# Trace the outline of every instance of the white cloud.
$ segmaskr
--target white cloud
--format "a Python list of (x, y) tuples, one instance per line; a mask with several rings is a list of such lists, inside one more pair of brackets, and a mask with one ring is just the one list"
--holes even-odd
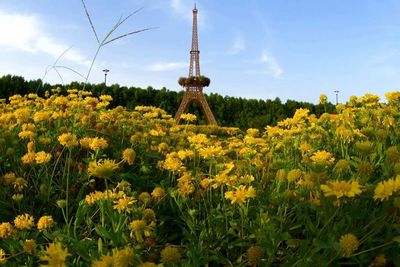
[(187, 62), (160, 62), (158, 63), (152, 64), (148, 66), (147, 67), (146, 69), (150, 71), (158, 72), (161, 71), (168, 71), (181, 69), (189, 67)]
[[(55, 59), (59, 57), (69, 46), (62, 43), (49, 36), (43, 29), (41, 21), (37, 16), (16, 14), (6, 14), (0, 11), (0, 46), (16, 50), (21, 50), (30, 53), (43, 53), (49, 55)], [(74, 49), (70, 49), (62, 58), (81, 65), (90, 66), (90, 61), (78, 51)]]
[(185, 19), (192, 20), (192, 15), (191, 8), (187, 6), (184, 5), (182, 0), (170, 0), (170, 6), (173, 10), (176, 13), (183, 16)]
[(246, 49), (245, 41), (242, 35), (243, 34), (238, 33), (235, 38), (231, 47), (228, 52), (229, 55), (235, 55)]
[(267, 67), (267, 72), (268, 72), (278, 79), (281, 78), (282, 74), (283, 74), (283, 70), (282, 68), (276, 60), (276, 59), (268, 54), (267, 51), (263, 51), (261, 56), (260, 61), (266, 65)]

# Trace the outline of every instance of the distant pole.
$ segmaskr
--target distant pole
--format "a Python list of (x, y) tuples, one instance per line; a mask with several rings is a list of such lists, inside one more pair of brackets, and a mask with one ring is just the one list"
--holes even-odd
[(110, 71), (108, 69), (104, 69), (103, 71), (105, 76), (105, 79), (104, 82), (106, 86), (107, 78), (107, 73)]
[(335, 90), (334, 92), (336, 95), (336, 105), (338, 105), (338, 98), (339, 90)]

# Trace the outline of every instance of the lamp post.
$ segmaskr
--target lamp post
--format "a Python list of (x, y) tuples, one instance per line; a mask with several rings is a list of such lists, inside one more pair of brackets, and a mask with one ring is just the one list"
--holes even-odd
[(107, 78), (107, 73), (110, 71), (107, 69), (103, 69), (104, 75), (105, 75), (105, 79), (104, 82), (106, 86)]
[(336, 95), (336, 105), (338, 105), (338, 98), (339, 90), (335, 90), (334, 92)]

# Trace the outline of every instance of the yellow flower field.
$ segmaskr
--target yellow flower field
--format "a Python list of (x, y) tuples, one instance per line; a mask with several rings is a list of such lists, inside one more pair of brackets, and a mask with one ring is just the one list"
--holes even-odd
[(197, 118), (191, 113), (181, 117), (187, 124), (177, 125), (171, 115), (159, 108), (140, 106), (131, 111), (123, 107), (107, 109), (112, 97), (105, 95), (96, 98), (88, 91), (69, 90), (65, 92), (55, 89), (42, 98), (35, 94), (13, 96), (0, 104), (0, 265), (9, 266), (304, 266), (386, 266), (399, 263), (400, 227), (400, 92), (387, 93), (385, 103), (375, 96), (352, 97), (346, 105), (337, 104), (337, 114), (324, 114), (318, 118), (305, 109), (296, 110), (295, 115), (263, 130), (249, 129), (245, 132), (235, 128), (193, 125)]

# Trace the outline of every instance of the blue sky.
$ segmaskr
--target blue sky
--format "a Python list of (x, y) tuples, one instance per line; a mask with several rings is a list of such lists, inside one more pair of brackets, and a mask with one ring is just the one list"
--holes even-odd
[[(399, 90), (400, 70), (400, 0), (351, 0), (345, 1), (321, 0), (196, 0), (199, 11), (199, 37), (201, 73), (211, 78), (211, 85), (204, 92), (239, 97), (265, 99), (278, 97), (283, 100), (291, 99), (316, 103), (321, 93), (326, 94), (333, 103), (335, 98), (334, 90), (339, 90), (339, 102), (345, 101), (352, 95), (360, 96), (366, 93), (374, 93), (383, 97), (385, 92)], [(164, 87), (177, 91), (182, 90), (177, 83), (178, 78), (188, 74), (189, 52), (191, 43), (192, 9), (194, 1), (190, 0), (85, 0), (98, 33), (102, 37), (122, 15), (126, 15), (141, 7), (145, 8), (119, 28), (117, 34), (154, 26), (160, 28), (125, 38), (102, 48), (96, 62), (89, 81), (96, 83), (104, 81), (103, 68), (109, 68), (108, 84), (117, 83), (121, 85), (159, 88)], [(60, 60), (59, 65), (67, 66), (85, 74), (96, 50), (96, 41), (86, 17), (80, 0), (1, 0), (0, 5), (0, 75), (11, 73), (31, 79), (41, 78), (45, 71), (66, 48), (73, 46)], [(59, 70), (65, 82), (74, 80), (83, 81), (80, 77), (67, 70)], [(50, 71), (44, 80), (53, 83), (60, 81), (55, 71)]]

